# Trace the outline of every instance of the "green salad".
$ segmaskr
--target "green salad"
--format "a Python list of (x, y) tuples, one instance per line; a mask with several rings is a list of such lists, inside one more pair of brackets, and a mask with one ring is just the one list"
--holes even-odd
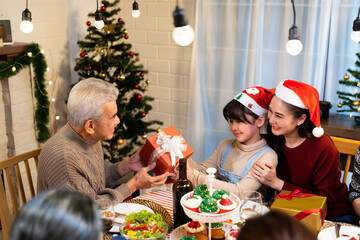
[(123, 234), (131, 238), (137, 238), (141, 239), (148, 238), (159, 238), (159, 239), (163, 237), (163, 233), (167, 230), (167, 226), (163, 221), (162, 216), (158, 213), (152, 213), (145, 210), (141, 210), (140, 212), (135, 212), (130, 214), (125, 218), (126, 224), (123, 228)]

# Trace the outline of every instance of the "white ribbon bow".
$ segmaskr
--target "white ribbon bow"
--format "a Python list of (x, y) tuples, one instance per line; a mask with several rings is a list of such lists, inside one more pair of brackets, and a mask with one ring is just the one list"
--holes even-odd
[(163, 132), (160, 132), (157, 141), (156, 139), (156, 144), (160, 145), (160, 147), (163, 151), (164, 153), (168, 152), (170, 153), (171, 161), (172, 166), (175, 166), (176, 162), (176, 157), (180, 158), (184, 158), (183, 154), (181, 153), (186, 151), (187, 145), (183, 143), (185, 142), (184, 138), (180, 136), (173, 136), (171, 139), (171, 135), (167, 135)]

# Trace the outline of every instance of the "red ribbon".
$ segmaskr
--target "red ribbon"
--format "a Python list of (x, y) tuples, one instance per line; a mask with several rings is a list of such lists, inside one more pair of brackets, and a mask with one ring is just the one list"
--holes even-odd
[(301, 193), (299, 189), (298, 189), (296, 190), (295, 190), (290, 193), (281, 193), (275, 198), (278, 199), (283, 198), (289, 200), (290, 200), (294, 197), (302, 197), (317, 196), (313, 194), (307, 194)]
[[(280, 193), (276, 198), (276, 199), (280, 199), (283, 198), (289, 200), (290, 200), (294, 197), (300, 197), (298, 198), (313, 196), (317, 196), (314, 194), (307, 194), (301, 193), (299, 189), (297, 189), (289, 193)], [(321, 215), (321, 219), (322, 225), (324, 222), (325, 215), (324, 217), (323, 212), (323, 211), (320, 207), (319, 209), (315, 209), (305, 210), (298, 213), (294, 216), (296, 219), (301, 220), (310, 215), (314, 213), (320, 213)], [(326, 216), (326, 213), (325, 214)]]

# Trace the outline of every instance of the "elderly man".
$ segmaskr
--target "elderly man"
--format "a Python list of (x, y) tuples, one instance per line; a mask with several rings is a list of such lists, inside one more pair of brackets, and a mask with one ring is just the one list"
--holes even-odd
[[(74, 86), (70, 92), (68, 100), (68, 123), (62, 128), (44, 144), (39, 158), (38, 173), (38, 193), (46, 189), (56, 187), (63, 187), (87, 194), (100, 204), (105, 199), (109, 199), (115, 204), (122, 201), (136, 190), (148, 188), (158, 185), (163, 185), (170, 173), (167, 173), (153, 177), (146, 173), (155, 167), (155, 163), (146, 167), (142, 166), (138, 152), (129, 158), (115, 164), (105, 161), (103, 157), (103, 152), (100, 141), (112, 139), (115, 127), (120, 123), (117, 113), (117, 107), (116, 100), (119, 94), (118, 89), (111, 84), (99, 79), (91, 78), (80, 81)], [(125, 183), (115, 188), (113, 188), (116, 181), (131, 171), (137, 171), (136, 175)]]

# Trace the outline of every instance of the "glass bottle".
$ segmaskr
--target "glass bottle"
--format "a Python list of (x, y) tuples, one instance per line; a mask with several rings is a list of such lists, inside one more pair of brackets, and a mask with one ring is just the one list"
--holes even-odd
[(187, 158), (183, 158), (179, 160), (179, 178), (174, 182), (172, 190), (173, 190), (173, 207), (174, 225), (174, 229), (190, 221), (192, 220), (185, 214), (185, 213), (180, 203), (182, 196), (189, 192), (193, 190), (193, 186), (190, 180), (187, 179)]

